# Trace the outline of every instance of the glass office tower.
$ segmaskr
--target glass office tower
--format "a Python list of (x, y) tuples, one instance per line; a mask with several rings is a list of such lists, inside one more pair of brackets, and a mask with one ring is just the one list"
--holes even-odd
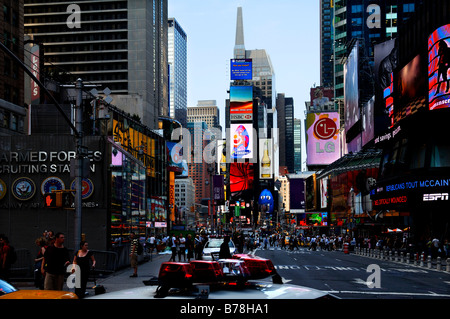
[(168, 51), (169, 73), (169, 116), (179, 121), (185, 128), (187, 124), (187, 36), (183, 29), (175, 18), (169, 18), (168, 23)]

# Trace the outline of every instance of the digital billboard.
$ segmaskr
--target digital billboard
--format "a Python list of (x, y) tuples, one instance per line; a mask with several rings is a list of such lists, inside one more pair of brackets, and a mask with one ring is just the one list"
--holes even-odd
[(450, 23), (437, 29), (429, 36), (428, 43), (428, 95), (429, 109), (431, 110), (444, 108), (448, 108), (450, 105), (450, 79), (449, 75), (450, 59)]
[(249, 122), (253, 120), (253, 86), (230, 86), (230, 121), (245, 121)]
[(231, 160), (240, 159), (253, 159), (254, 154), (253, 145), (253, 124), (244, 123), (246, 124), (230, 124), (230, 133), (231, 135), (229, 140), (231, 141)]
[(253, 194), (253, 189), (254, 171), (252, 163), (230, 163), (230, 183), (229, 181), (231, 200), (232, 202), (241, 199), (251, 198)]
[(426, 76), (426, 57), (421, 54), (417, 54), (412, 60), (399, 70), (394, 78), (395, 85), (394, 90), (395, 97), (394, 108), (394, 125), (400, 120), (410, 115), (415, 113), (426, 106), (427, 85)]
[(315, 87), (310, 89), (310, 97), (311, 105), (310, 109), (313, 110), (317, 111), (330, 110), (334, 107), (334, 91), (333, 87)]
[(252, 59), (231, 59), (230, 63), (231, 79), (232, 80), (252, 80)]
[(394, 85), (394, 71), (398, 65), (398, 42), (395, 38), (375, 45), (374, 48), (374, 74), (376, 79), (377, 79), (375, 87), (375, 96), (374, 115), (376, 119), (374, 122), (378, 124), (374, 131), (378, 134), (393, 126), (393, 107), (394, 97), (393, 93)]
[(273, 144), (272, 139), (267, 139), (259, 138), (259, 155), (260, 179), (272, 179), (273, 177), (274, 158), (273, 157)]
[(328, 177), (327, 179), (326, 177), (319, 180), (320, 186), (320, 208), (326, 208), (328, 204)]
[(358, 49), (359, 47), (357, 42), (351, 51), (344, 66), (344, 103), (345, 125), (347, 131), (360, 119), (359, 108), (359, 98), (358, 75)]
[(290, 200), (290, 212), (293, 213), (301, 213), (305, 212), (305, 180), (302, 178), (290, 178), (289, 181), (290, 195), (291, 193)]
[(308, 113), (306, 119), (306, 132), (307, 154), (307, 165), (328, 165), (340, 158), (340, 149), (339, 128), (340, 118), (338, 112), (323, 112), (321, 113)]

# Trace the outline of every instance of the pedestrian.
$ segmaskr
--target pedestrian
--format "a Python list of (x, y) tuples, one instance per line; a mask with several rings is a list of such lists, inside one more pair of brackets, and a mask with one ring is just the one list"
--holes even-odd
[(169, 239), (169, 243), (171, 247), (171, 252), (172, 252), (171, 256), (169, 260), (169, 262), (173, 261), (174, 263), (176, 260), (176, 258), (177, 252), (179, 248), (179, 242), (177, 237), (173, 234), (172, 234)]
[(230, 237), (225, 235), (224, 240), (220, 247), (219, 255), (219, 259), (228, 259), (232, 258), (229, 247)]
[(152, 235), (148, 237), (147, 241), (148, 245), (148, 248), (147, 253), (148, 251), (151, 255), (152, 254), (154, 249), (155, 249), (156, 245), (156, 239), (154, 235), (155, 234), (150, 234)]
[(129, 276), (131, 277), (137, 277), (138, 267), (138, 250), (139, 240), (136, 236), (134, 232), (131, 232), (130, 235), (131, 244), (130, 251), (130, 260), (131, 268), (133, 268), (133, 274)]
[(187, 255), (187, 259), (189, 263), (191, 259), (194, 258), (194, 243), (192, 239), (192, 235), (190, 234), (188, 234), (186, 241)]
[(11, 263), (10, 259), (11, 255), (11, 246), (10, 248), (8, 237), (1, 233), (0, 238), (0, 279), (2, 279), (9, 282)]
[(202, 241), (199, 235), (197, 233), (194, 240), (194, 241), (195, 259), (200, 260), (202, 259), (202, 254), (203, 248)]
[(41, 268), (47, 246), (47, 241), (45, 237), (39, 237), (41, 238), (37, 238), (35, 242), (39, 249), (37, 253), (36, 257), (34, 260), (35, 263), (34, 268), (34, 273), (35, 287), (40, 289), (43, 290), (44, 288), (44, 278), (41, 273)]
[(42, 262), (41, 269), (41, 273), (45, 276), (44, 283), (44, 290), (63, 290), (64, 276), (66, 272), (66, 268), (70, 263), (70, 258), (68, 249), (64, 246), (65, 236), (64, 234), (59, 232), (55, 236), (55, 240), (54, 244), (47, 247), (44, 254), (44, 258)]
[(179, 242), (178, 256), (180, 263), (181, 261), (181, 256), (183, 257), (183, 261), (186, 261), (186, 239), (181, 232), (178, 238)]
[[(88, 243), (85, 241), (81, 241), (80, 248), (75, 255), (73, 261), (73, 265), (77, 265), (79, 267), (80, 283), (80, 287), (75, 287), (75, 293), (79, 299), (85, 298), (86, 288), (87, 284), (91, 267), (90, 263), (92, 262), (92, 269), (96, 268), (95, 267), (96, 261), (94, 257), (93, 252), (88, 249)], [(73, 266), (72, 273), (76, 272), (76, 266)]]

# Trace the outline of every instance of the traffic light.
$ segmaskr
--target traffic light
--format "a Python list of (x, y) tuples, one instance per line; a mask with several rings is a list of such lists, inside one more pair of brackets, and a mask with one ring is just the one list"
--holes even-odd
[(74, 202), (74, 197), (70, 191), (66, 191), (62, 193), (62, 207), (65, 209), (74, 209), (72, 206)]
[(53, 192), (51, 193), (46, 193), (44, 196), (44, 207), (47, 208), (58, 208), (62, 207), (62, 193), (60, 192)]

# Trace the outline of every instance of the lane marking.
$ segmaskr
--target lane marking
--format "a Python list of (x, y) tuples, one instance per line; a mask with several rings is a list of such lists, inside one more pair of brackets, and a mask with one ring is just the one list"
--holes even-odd
[(397, 292), (388, 292), (366, 291), (345, 291), (335, 290), (331, 290), (329, 291), (324, 291), (324, 292), (332, 294), (356, 294), (377, 295), (384, 295), (405, 296), (420, 296), (437, 297), (441, 297), (450, 298), (450, 294), (425, 293), (419, 293)]

